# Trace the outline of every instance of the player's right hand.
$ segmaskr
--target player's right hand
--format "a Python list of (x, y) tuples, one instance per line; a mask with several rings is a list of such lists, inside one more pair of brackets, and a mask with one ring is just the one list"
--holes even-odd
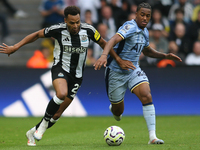
[(100, 70), (103, 64), (104, 67), (106, 67), (107, 61), (107, 55), (101, 55), (101, 57), (96, 61), (94, 65), (93, 65), (95, 70)]
[(4, 45), (0, 45), (0, 53), (8, 54), (8, 56), (18, 50), (17, 49), (17, 48), (13, 46), (9, 46), (4, 43), (2, 44)]

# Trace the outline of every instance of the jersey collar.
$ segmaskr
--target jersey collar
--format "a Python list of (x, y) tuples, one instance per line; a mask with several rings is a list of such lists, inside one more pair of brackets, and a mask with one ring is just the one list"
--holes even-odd
[(136, 28), (136, 32), (144, 32), (144, 31), (146, 27), (145, 27), (143, 31), (141, 28), (138, 27), (138, 26), (135, 20), (135, 19), (132, 21), (136, 24), (137, 30)]

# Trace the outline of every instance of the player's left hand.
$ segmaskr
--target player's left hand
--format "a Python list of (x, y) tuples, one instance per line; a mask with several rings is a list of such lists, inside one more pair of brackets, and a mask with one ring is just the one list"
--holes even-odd
[(18, 50), (17, 49), (17, 48), (13, 46), (9, 46), (4, 43), (2, 44), (4, 45), (0, 45), (0, 53), (8, 54), (8, 56), (11, 56), (9, 55), (13, 53)]
[(107, 55), (101, 55), (101, 57), (96, 61), (94, 65), (93, 65), (95, 70), (100, 70), (103, 64), (104, 67), (106, 67), (107, 61)]
[(166, 59), (175, 60), (181, 62), (182, 62), (181, 58), (176, 55), (172, 53), (170, 53), (166, 55)]

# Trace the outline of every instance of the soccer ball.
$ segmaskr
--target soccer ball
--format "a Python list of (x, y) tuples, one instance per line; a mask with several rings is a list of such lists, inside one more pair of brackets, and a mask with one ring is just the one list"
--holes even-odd
[(104, 133), (104, 139), (109, 146), (117, 146), (121, 145), (125, 138), (125, 134), (123, 130), (124, 129), (119, 128), (121, 127), (115, 126), (112, 126), (108, 127)]

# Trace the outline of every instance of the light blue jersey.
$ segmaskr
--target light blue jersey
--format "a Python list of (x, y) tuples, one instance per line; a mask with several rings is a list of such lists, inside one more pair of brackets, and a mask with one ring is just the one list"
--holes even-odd
[[(118, 34), (125, 40), (123, 40), (115, 45), (114, 48), (115, 52), (124, 60), (128, 60), (132, 62), (135, 67), (138, 68), (139, 66), (139, 62), (138, 64), (139, 58), (144, 47), (148, 47), (149, 45), (149, 33), (146, 27), (144, 30), (140, 29), (135, 21), (135, 20), (125, 22), (118, 30), (117, 33)], [(115, 60), (111, 57), (109, 57), (108, 60), (108, 67), (112, 70), (121, 73), (131, 73), (133, 70), (130, 69), (129, 71), (121, 69), (120, 67)]]

